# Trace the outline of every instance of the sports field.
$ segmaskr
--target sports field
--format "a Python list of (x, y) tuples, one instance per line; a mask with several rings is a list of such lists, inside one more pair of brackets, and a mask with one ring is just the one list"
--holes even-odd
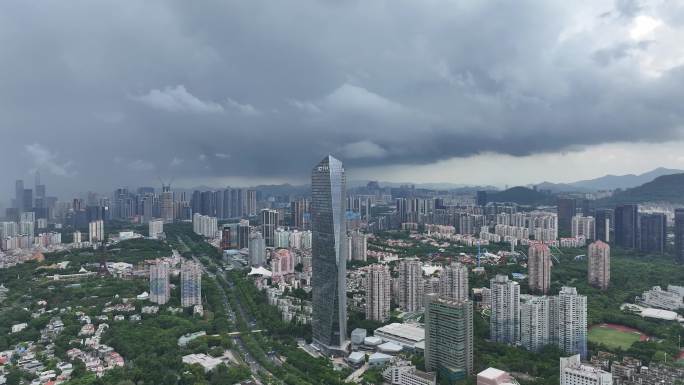
[(646, 340), (647, 338), (644, 334), (635, 329), (633, 329), (619, 325), (600, 324), (591, 327), (588, 334), (589, 341), (602, 344), (610, 348), (620, 348), (624, 350), (628, 349), (633, 343), (642, 340)]

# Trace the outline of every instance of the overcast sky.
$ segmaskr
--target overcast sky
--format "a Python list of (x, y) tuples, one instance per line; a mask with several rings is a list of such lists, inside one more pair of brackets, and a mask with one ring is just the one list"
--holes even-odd
[(352, 179), (506, 185), (545, 181), (569, 181), (614, 173), (642, 172), (660, 166), (684, 168), (683, 134), (684, 66), (684, 1), (451, 1), (445, 0), (121, 1), (7, 1), (0, 2), (0, 157), (3, 179), (0, 197), (13, 193), (13, 180), (39, 169), (53, 194), (87, 189), (107, 191), (118, 185), (158, 184), (158, 177), (175, 178), (176, 186), (306, 182), (313, 165), (329, 151), (342, 159)]

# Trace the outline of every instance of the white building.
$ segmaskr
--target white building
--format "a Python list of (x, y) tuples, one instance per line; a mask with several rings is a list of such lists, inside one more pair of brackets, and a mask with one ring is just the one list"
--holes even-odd
[(439, 279), (439, 291), (440, 297), (456, 301), (467, 300), (469, 294), (468, 271), (466, 266), (460, 263), (456, 262), (445, 267), (440, 274)]
[(248, 247), (249, 251), (249, 261), (251, 266), (263, 266), (266, 262), (266, 247), (265, 240), (260, 232), (254, 232), (249, 235)]
[(358, 230), (356, 230), (351, 232), (349, 239), (350, 243), (349, 246), (349, 260), (367, 261), (367, 234), (363, 233)]
[(73, 242), (74, 244), (78, 244), (82, 243), (82, 235), (80, 231), (75, 231), (73, 234)]
[(159, 304), (166, 304), (170, 297), (169, 268), (168, 263), (160, 260), (158, 260), (150, 265), (149, 275), (150, 289), (149, 298), (151, 302)]
[(164, 221), (162, 220), (152, 220), (148, 222), (149, 234), (149, 238), (155, 239), (159, 239), (162, 235), (164, 231)]
[(646, 306), (668, 310), (673, 311), (684, 307), (684, 305), (682, 293), (677, 290), (678, 286), (671, 286), (667, 288), (673, 290), (664, 290), (659, 286), (654, 286), (651, 290), (644, 292), (641, 298), (641, 303)]
[(520, 338), (520, 288), (517, 282), (509, 280), (507, 275), (496, 275), (496, 277), (490, 280), (491, 315), (490, 320), (490, 336), (492, 340), (503, 343), (514, 344), (518, 342)]
[(570, 357), (560, 357), (560, 385), (613, 385), (612, 374), (591, 366), (582, 364), (579, 353)]
[(587, 296), (579, 295), (575, 287), (562, 287), (558, 297), (558, 344), (561, 350), (568, 354), (579, 354), (584, 358), (587, 354)]
[(384, 322), (390, 317), (390, 305), (391, 295), (390, 291), (391, 283), (391, 278), (389, 268), (385, 265), (376, 264), (369, 266), (366, 279), (366, 319)]
[(196, 234), (204, 236), (206, 238), (215, 238), (217, 234), (218, 230), (218, 225), (217, 218), (199, 214), (200, 213), (193, 213), (193, 230)]
[(553, 338), (554, 333), (550, 329), (554, 326), (550, 319), (552, 310), (551, 307), (557, 302), (547, 297), (540, 297), (528, 295), (520, 295), (520, 301), (521, 325), (520, 340), (521, 346), (531, 351), (538, 351), (545, 346), (554, 343)]
[(290, 246), (290, 232), (282, 228), (279, 228), (275, 230), (274, 238), (274, 247), (277, 248), (289, 248)]
[(420, 343), (425, 341), (425, 329), (417, 325), (398, 323), (392, 323), (379, 328), (374, 331), (374, 336), (380, 338), (385, 342), (392, 342), (402, 346), (403, 347), (410, 350), (414, 349), (416, 344)]
[(583, 236), (587, 239), (595, 239), (595, 221), (594, 217), (590, 216), (585, 216), (577, 215), (572, 217), (571, 228), (571, 233), (572, 237), (576, 237)]
[(201, 291), (201, 283), (202, 271), (201, 264), (191, 260), (184, 260), (181, 266), (181, 307), (188, 307), (202, 304)]
[(422, 277), (422, 263), (418, 260), (402, 260), (399, 264), (399, 278), (398, 276), (399, 283), (398, 287), (399, 291), (398, 295), (400, 307), (407, 312), (416, 312), (422, 310), (423, 306), (424, 283)]
[(96, 220), (89, 223), (89, 242), (92, 244), (104, 241), (104, 224), (103, 220)]

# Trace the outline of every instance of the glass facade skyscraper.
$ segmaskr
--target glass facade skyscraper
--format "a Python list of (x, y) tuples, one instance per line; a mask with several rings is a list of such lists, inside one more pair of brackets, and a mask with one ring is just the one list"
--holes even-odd
[(327, 156), (312, 169), (311, 225), (312, 229), (312, 284), (313, 306), (312, 331), (314, 344), (329, 354), (341, 354), (346, 344), (346, 328), (347, 324), (346, 301), (346, 239), (345, 222), (346, 184), (344, 168), (340, 161), (331, 156)]

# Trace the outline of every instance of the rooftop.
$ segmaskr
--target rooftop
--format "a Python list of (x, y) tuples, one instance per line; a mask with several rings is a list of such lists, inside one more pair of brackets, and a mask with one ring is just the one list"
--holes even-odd
[(376, 334), (379, 332), (388, 335), (392, 335), (408, 339), (417, 342), (421, 341), (425, 339), (425, 330), (422, 328), (416, 325), (397, 323), (393, 323), (374, 330)]

